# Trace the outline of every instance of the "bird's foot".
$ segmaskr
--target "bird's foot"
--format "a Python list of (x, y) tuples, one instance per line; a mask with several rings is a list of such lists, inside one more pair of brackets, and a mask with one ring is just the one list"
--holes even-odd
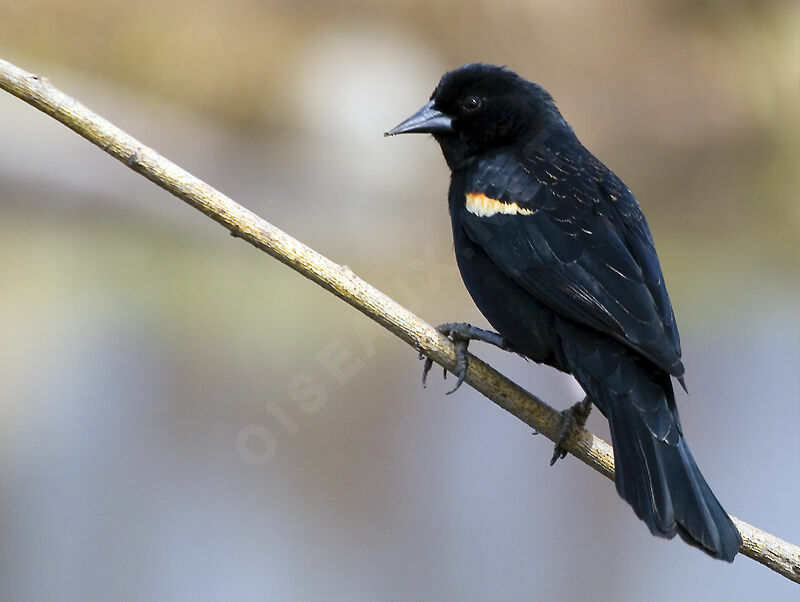
[(590, 414), (592, 406), (591, 397), (587, 396), (582, 400), (569, 408), (561, 412), (562, 420), (558, 440), (554, 447), (554, 452), (550, 462), (551, 467), (558, 460), (566, 457), (568, 451), (562, 446), (572, 435), (575, 430), (584, 426)]
[[(477, 340), (489, 343), (505, 350), (511, 350), (509, 343), (500, 334), (475, 327), (467, 323), (445, 323), (437, 326), (436, 330), (453, 341), (456, 357), (456, 367), (453, 373), (458, 379), (453, 389), (448, 392), (448, 395), (456, 391), (464, 381), (466, 375), (468, 356), (467, 350), (470, 340)], [(426, 358), (420, 354), (420, 358), (425, 360), (421, 384), (425, 387), (427, 375), (433, 364), (433, 360)], [(445, 368), (444, 377), (446, 378), (447, 371)]]

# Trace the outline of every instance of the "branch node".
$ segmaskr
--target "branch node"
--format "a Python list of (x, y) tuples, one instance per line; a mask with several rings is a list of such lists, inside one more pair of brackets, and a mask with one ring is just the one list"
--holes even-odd
[(124, 161), (129, 167), (140, 166), (141, 164), (141, 157), (138, 147), (132, 152), (125, 157)]

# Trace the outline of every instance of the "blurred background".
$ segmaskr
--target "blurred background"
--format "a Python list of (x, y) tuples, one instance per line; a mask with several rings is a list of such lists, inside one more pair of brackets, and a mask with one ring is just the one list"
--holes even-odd
[[(788, 599), (797, 586), (743, 556), (728, 567), (676, 541), (654, 540), (608, 482), (570, 457), (550, 469), (551, 443), (467, 387), (448, 398), (438, 370), (422, 390), (417, 354), (350, 308), (121, 165), (56, 122), (5, 93), (0, 98), (0, 600), (23, 600), (693, 600)], [(791, 2), (544, 2), (526, 1), (284, 2), (4, 0), (0, 25), (0, 57), (48, 77), (55, 85), (225, 193), (383, 290), (433, 324), (456, 320), (484, 324), (455, 271), (446, 197), (448, 171), (432, 138), (384, 139), (381, 134), (421, 106), (444, 71), (475, 59), (504, 64), (548, 88), (584, 143), (630, 185), (650, 220), (681, 329), (689, 390), (678, 399), (687, 438), (706, 477), (729, 513), (800, 544), (800, 333), (798, 249), (800, 133), (797, 3)], [(478, 344), (472, 350), (560, 409), (581, 396), (571, 379)], [(589, 427), (607, 437), (603, 419), (595, 414)]]

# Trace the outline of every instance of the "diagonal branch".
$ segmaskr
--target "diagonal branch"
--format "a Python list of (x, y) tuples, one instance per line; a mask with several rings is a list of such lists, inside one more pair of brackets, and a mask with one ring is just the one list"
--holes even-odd
[[(269, 223), (179, 167), (51, 85), (45, 78), (24, 71), (0, 58), (0, 87), (54, 118), (139, 173), (228, 229), (232, 235), (243, 239), (277, 259), (339, 297), (448, 370), (455, 369), (455, 356), (452, 343), (424, 321), (357, 276), (346, 266), (338, 265)], [(559, 434), (560, 413), (470, 354), (466, 382), (499, 406), (554, 441)], [(742, 553), (793, 581), (800, 583), (800, 547), (784, 541), (734, 517), (735, 523), (743, 538)], [(614, 473), (613, 451), (610, 444), (581, 429), (565, 446), (572, 454), (590, 467), (612, 480)]]

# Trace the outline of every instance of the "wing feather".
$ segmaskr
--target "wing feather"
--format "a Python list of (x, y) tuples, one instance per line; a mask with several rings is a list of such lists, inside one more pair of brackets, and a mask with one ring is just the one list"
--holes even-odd
[[(587, 156), (583, 162), (552, 166), (547, 163), (506, 153), (486, 159), (474, 166), (467, 178), (467, 192), (481, 194), (505, 203), (515, 203), (529, 211), (525, 213), (478, 216), (465, 211), (462, 222), (467, 235), (483, 248), (496, 265), (540, 301), (573, 321), (606, 333), (624, 342), (674, 376), (680, 377), (684, 372), (677, 329), (658, 260), (647, 224), (634, 198), (621, 181), (583, 149)], [(594, 172), (579, 178), (571, 177), (570, 169), (589, 169)], [(575, 190), (576, 181), (582, 188)]]

